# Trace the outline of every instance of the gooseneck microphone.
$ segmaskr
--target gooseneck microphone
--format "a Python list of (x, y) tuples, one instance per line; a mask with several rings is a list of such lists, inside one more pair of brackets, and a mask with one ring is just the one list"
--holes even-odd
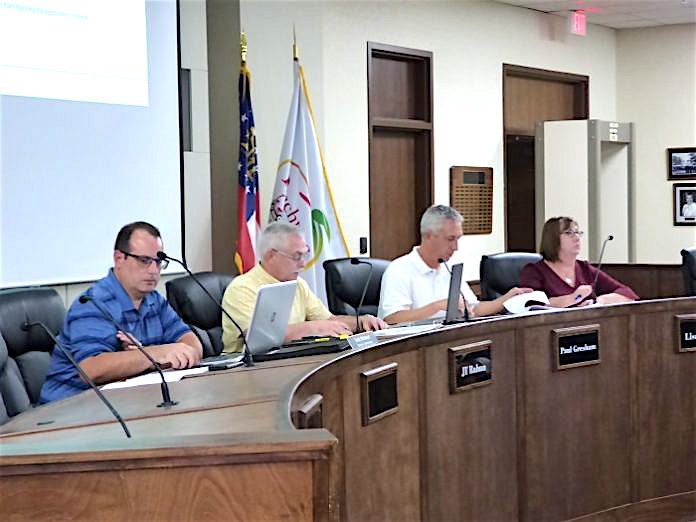
[(357, 329), (356, 333), (362, 333), (362, 327), (359, 319), (361, 307), (362, 307), (366, 293), (370, 283), (374, 267), (372, 263), (358, 258), (351, 258), (350, 263), (354, 265), (364, 264), (369, 266), (369, 270), (367, 278), (363, 288), (362, 294), (358, 305), (356, 309), (356, 319)]
[(603, 257), (605, 250), (605, 248), (608, 242), (614, 239), (614, 235), (609, 235), (603, 242), (602, 247), (600, 253), (599, 260), (597, 268), (597, 272), (593, 281), (592, 286), (592, 290), (596, 300), (597, 296), (598, 298), (597, 291), (597, 287), (596, 287), (601, 268), (602, 264)]
[[(464, 302), (464, 318), (466, 322), (469, 322), (470, 320), (467, 302), (465, 297), (460, 287), (459, 292)], [(438, 263), (443, 264), (447, 270), (451, 277), (452, 273), (451, 270), (448, 265), (446, 261), (442, 258), (438, 258)]]
[(172, 401), (167, 383), (162, 371), (161, 365), (145, 350), (140, 341), (130, 334), (123, 326), (119, 324), (102, 304), (90, 296), (83, 294), (78, 299), (81, 304), (91, 302), (99, 311), (103, 317), (115, 327), (117, 331), (121, 331), (142, 354), (149, 360), (161, 377), (161, 383), (162, 403), (158, 404), (158, 407), (163, 407), (168, 408), (179, 403)]
[(242, 360), (245, 366), (254, 366), (253, 359), (251, 352), (248, 347), (245, 334), (237, 322), (210, 293), (194, 274), (193, 274), (184, 261), (169, 256), (162, 251), (158, 251), (156, 255), (157, 258), (162, 261), (172, 261), (182, 266), (187, 273), (204, 292), (221, 312), (232, 322), (239, 332), (243, 343), (243, 351)]
[(120, 424), (128, 438), (132, 437), (125, 423), (119, 413), (103, 394), (93, 381), (87, 375), (82, 369), (74, 358), (70, 351), (63, 345), (45, 324), (39, 321), (31, 322), (27, 321), (20, 326), (23, 331), (27, 331), (33, 327), (38, 326), (43, 329), (46, 333), (53, 341), (58, 349), (62, 352), (77, 371), (81, 378), (90, 386)]

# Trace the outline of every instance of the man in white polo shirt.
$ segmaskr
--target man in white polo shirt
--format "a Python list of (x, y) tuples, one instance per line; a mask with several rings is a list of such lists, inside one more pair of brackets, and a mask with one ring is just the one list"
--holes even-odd
[[(391, 324), (433, 318), (444, 317), (447, 306), (447, 299), (450, 277), (449, 271), (442, 265), (441, 260), (448, 261), (458, 248), (458, 241), (462, 234), (462, 216), (457, 210), (444, 205), (436, 205), (427, 209), (423, 215), (420, 222), (421, 243), (409, 253), (392, 261), (385, 272), (382, 279), (379, 312), (379, 317)], [(479, 302), (466, 281), (462, 280), (461, 289), (471, 314), (475, 316), (484, 316), (499, 313), (503, 308), (503, 304), (508, 298), (530, 290), (514, 288), (498, 299)]]

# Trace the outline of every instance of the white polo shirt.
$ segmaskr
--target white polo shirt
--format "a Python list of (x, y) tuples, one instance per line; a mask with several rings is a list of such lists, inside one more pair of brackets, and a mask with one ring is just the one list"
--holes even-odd
[[(379, 308), (379, 317), (383, 318), (399, 311), (419, 308), (441, 299), (447, 299), (449, 290), (450, 274), (442, 264), (435, 269), (429, 267), (421, 258), (416, 245), (410, 253), (396, 259), (390, 263), (382, 278)], [(478, 300), (466, 281), (462, 280), (461, 287), (462, 292), (470, 306), (478, 305)], [(446, 312), (443, 310), (431, 316), (433, 318), (444, 317)]]

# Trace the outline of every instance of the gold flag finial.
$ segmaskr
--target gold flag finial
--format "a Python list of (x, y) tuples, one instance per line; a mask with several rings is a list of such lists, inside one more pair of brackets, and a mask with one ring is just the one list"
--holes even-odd
[(240, 34), (240, 42), (241, 60), (243, 63), (246, 62), (247, 46), (247, 39), (246, 35), (244, 31), (243, 30)]
[(295, 27), (293, 23), (293, 60), (297, 61), (299, 57), (298, 48), (296, 40), (296, 38)]

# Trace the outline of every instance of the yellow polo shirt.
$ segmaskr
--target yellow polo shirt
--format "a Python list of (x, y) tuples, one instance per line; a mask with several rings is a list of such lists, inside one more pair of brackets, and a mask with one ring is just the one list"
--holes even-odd
[[(257, 265), (247, 273), (234, 278), (225, 291), (223, 298), (222, 305), (225, 309), (237, 322), (244, 332), (248, 329), (255, 304), (258, 291), (261, 286), (280, 282), (266, 271), (261, 265)], [(329, 319), (332, 315), (303, 279), (297, 278), (297, 288), (289, 319), (289, 324), (294, 324), (306, 321), (321, 320)], [(239, 352), (243, 349), (239, 332), (232, 322), (223, 314), (222, 319), (224, 353)]]

